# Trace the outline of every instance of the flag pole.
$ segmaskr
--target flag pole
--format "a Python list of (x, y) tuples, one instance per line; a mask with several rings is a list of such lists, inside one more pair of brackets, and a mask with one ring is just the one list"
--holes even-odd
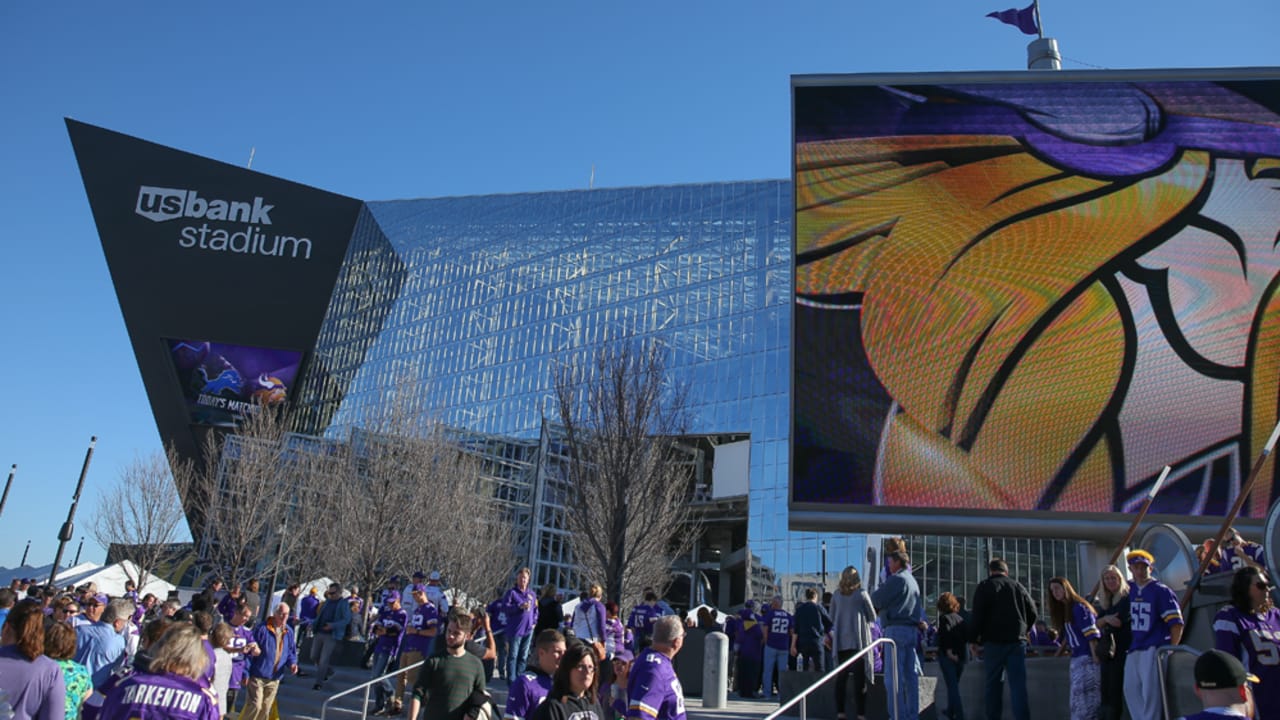
[[(1113, 553), (1110, 560), (1109, 565), (1116, 565), (1123, 551), (1129, 544), (1146, 515), (1154, 500), (1171, 471), (1171, 467), (1166, 465), (1148, 494), (1137, 515), (1131, 524), (1126, 534)], [(1087, 597), (1096, 597), (1101, 585), (1100, 577)]]
[(1210, 547), (1201, 560), (1198, 568), (1190, 580), (1181, 600), (1181, 607), (1186, 608), (1210, 563), (1218, 554), (1221, 542), (1241, 510), (1261, 472), (1263, 465), (1272, 452), (1280, 436), (1280, 422), (1278, 422), (1266, 443), (1261, 453), (1255, 461), (1245, 482), (1241, 487), (1237, 498), (1228, 514), (1223, 518), (1223, 522)]
[(1033, 0), (1034, 11), (1039, 39), (1044, 39), (1043, 25), (1040, 14), (1039, 4), (1038, 0)]

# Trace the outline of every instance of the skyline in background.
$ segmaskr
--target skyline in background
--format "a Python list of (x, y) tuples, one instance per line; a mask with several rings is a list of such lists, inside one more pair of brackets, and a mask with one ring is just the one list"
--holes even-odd
[[(0, 118), (4, 194), (0, 193), (6, 308), (0, 316), (6, 401), (0, 427), (0, 472), (19, 466), (0, 524), (0, 566), (15, 567), (31, 539), (30, 566), (51, 563), (91, 435), (99, 437), (64, 564), (85, 536), (84, 561), (106, 557), (86, 531), (101, 493), (131, 460), (161, 447), (63, 122), (68, 117), (243, 167), (253, 153), (253, 170), (365, 200), (632, 186), (789, 177), (791, 145), (790, 75), (835, 73), (1022, 70), (1030, 37), (985, 15), (1008, 3), (929, 0), (909, 6), (886, 2), (807, 4), (786, 8), (763, 2), (650, 3), (642, 7), (606, 7), (584, 2), (437, 8), (405, 3), (357, 9), (334, 3), (264, 7), (241, 2), (177, 10), (155, 3), (124, 7), (9, 4), (0, 10), (0, 64), (8, 110)], [(1092, 0), (1047, 2), (1041, 8), (1045, 35), (1059, 39), (1064, 69), (1264, 66), (1276, 64), (1269, 31), (1280, 18), (1280, 6), (1260, 0), (1230, 3), (1216, 10), (1186, 1), (1166, 3), (1160, 11)]]

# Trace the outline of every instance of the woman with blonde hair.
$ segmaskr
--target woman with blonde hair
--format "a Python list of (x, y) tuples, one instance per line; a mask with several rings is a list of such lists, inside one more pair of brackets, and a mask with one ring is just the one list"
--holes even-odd
[(1064, 650), (1069, 649), (1071, 655), (1070, 670), (1070, 712), (1073, 720), (1095, 720), (1100, 702), (1100, 679), (1097, 647), (1100, 634), (1096, 624), (1096, 615), (1093, 609), (1075, 590), (1065, 577), (1054, 577), (1049, 582), (1050, 596), (1047, 603), (1053, 625), (1061, 636), (1067, 640)]
[(1129, 621), (1129, 587), (1120, 569), (1114, 565), (1108, 565), (1101, 574), (1101, 588), (1096, 597), (1097, 625), (1100, 631), (1098, 650), (1100, 665), (1100, 720), (1120, 720), (1124, 711), (1124, 697), (1123, 693), (1125, 658), (1131, 639)]
[(205, 673), (208, 662), (201, 631), (190, 623), (175, 623), (154, 646), (148, 672), (132, 674), (108, 693), (99, 715), (100, 720), (148, 720), (164, 718), (174, 720), (218, 720), (221, 716), (216, 695), (201, 686), (199, 680)]
[[(863, 587), (858, 571), (851, 565), (842, 571), (837, 591), (832, 595), (831, 608), (833, 643), (838, 666), (871, 644), (871, 625), (875, 622), (876, 612), (869, 595)], [(847, 681), (850, 674), (854, 675), (854, 688), (855, 706), (858, 718), (863, 719), (865, 715), (867, 689), (874, 681), (873, 666), (870, 658), (864, 656), (836, 676), (837, 719), (842, 720), (846, 718)]]

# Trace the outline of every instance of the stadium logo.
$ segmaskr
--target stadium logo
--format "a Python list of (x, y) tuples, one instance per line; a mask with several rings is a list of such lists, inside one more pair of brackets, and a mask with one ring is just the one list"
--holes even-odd
[(223, 220), (262, 225), (271, 225), (270, 213), (275, 206), (264, 204), (262, 197), (255, 197), (252, 203), (217, 199), (209, 200), (200, 197), (197, 191), (193, 190), (140, 186), (136, 209), (137, 214), (158, 223), (183, 217), (198, 219)]
[[(205, 221), (198, 225), (192, 223), (180, 229), (177, 240), (179, 247), (222, 252), (263, 255), (310, 260), (312, 240), (305, 237), (267, 233), (264, 227), (272, 224), (270, 213), (276, 208), (257, 195), (252, 202), (201, 197), (197, 190), (159, 187), (140, 185), (135, 210), (137, 215), (158, 223), (184, 219)], [(209, 225), (210, 221), (243, 224), (229, 229)]]

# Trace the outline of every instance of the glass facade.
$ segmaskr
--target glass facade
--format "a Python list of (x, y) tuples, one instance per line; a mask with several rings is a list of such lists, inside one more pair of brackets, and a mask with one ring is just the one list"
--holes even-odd
[[(793, 533), (787, 530), (792, 196), (791, 182), (779, 180), (376, 202), (370, 202), (357, 227), (299, 397), (308, 414), (304, 432), (335, 435), (358, 420), (379, 399), (379, 390), (409, 379), (445, 423), (466, 433), (505, 438), (507, 459), (494, 465), (495, 476), (534, 472), (544, 418), (554, 418), (553, 369), (560, 363), (584, 365), (597, 346), (613, 339), (640, 338), (664, 345), (670, 371), (692, 385), (693, 434), (749, 436), (748, 575), (756, 595), (770, 585), (797, 586), (820, 579), (825, 560), (833, 578), (845, 564), (859, 564), (866, 545), (862, 535)], [(534, 580), (568, 580), (553, 515), (538, 516), (537, 497), (521, 496), (524, 479), (507, 489), (515, 506), (536, 517), (528, 541), (536, 562), (547, 566)]]

